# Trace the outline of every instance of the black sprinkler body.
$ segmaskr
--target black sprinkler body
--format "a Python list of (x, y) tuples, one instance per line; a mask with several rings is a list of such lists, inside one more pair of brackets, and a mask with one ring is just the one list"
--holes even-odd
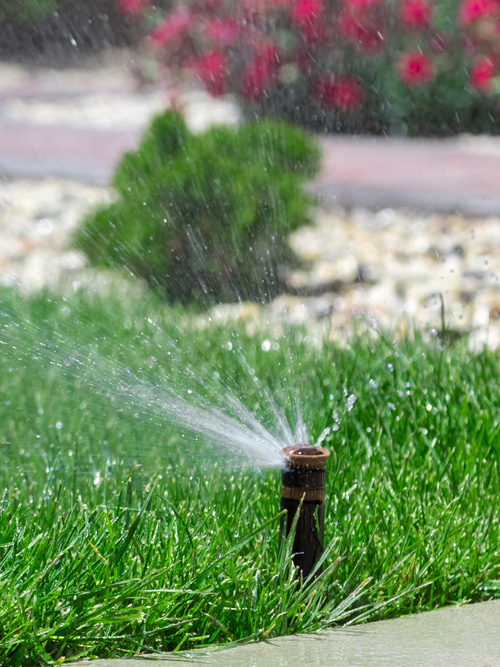
[[(285, 448), (281, 451), (285, 459), (285, 465), (282, 471), (281, 510), (287, 510), (282, 519), (281, 526), (282, 535), (288, 536), (296, 514), (300, 507), (299, 515), (297, 521), (293, 545), (293, 561), (295, 566), (299, 568), (304, 578), (308, 577), (313, 570), (323, 551), (324, 513), (325, 479), (325, 467), (330, 452), (322, 447), (316, 447), (308, 445), (298, 445)], [(317, 569), (315, 576), (320, 573)]]

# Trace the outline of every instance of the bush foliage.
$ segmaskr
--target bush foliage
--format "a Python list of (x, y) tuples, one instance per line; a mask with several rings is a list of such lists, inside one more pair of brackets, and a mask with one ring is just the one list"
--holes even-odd
[(209, 303), (220, 300), (251, 299), (265, 300), (283, 288), (283, 265), (293, 257), (286, 243), (286, 234), (308, 221), (309, 199), (302, 186), (304, 179), (314, 174), (319, 164), (319, 151), (312, 139), (300, 129), (274, 122), (250, 123), (239, 128), (215, 127), (200, 135), (191, 134), (179, 114), (168, 111), (154, 119), (137, 150), (126, 154), (117, 168), (113, 183), (118, 196), (114, 203), (98, 210), (86, 219), (77, 236), (77, 244), (96, 265), (122, 267), (142, 278), (172, 301)]

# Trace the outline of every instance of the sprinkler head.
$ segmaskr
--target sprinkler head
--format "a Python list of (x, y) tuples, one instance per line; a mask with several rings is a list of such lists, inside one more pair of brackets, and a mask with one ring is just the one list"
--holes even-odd
[(283, 448), (281, 452), (285, 459), (288, 466), (295, 467), (324, 468), (330, 453), (327, 449), (306, 444), (300, 444)]
[[(300, 444), (284, 448), (281, 452), (285, 460), (285, 464), (282, 471), (281, 510), (286, 510), (281, 526), (282, 534), (287, 537), (292, 526), (295, 514), (299, 512), (297, 519), (293, 545), (293, 561), (304, 577), (308, 576), (314, 568), (323, 551), (324, 509), (325, 479), (326, 475), (325, 466), (330, 454), (328, 450), (322, 447), (316, 447), (305, 444)], [(316, 569), (315, 575), (319, 574), (320, 570)]]

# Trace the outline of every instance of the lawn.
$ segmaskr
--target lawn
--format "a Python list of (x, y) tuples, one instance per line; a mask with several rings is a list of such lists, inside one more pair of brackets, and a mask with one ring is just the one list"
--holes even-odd
[[(469, 353), (466, 342), (439, 335), (424, 341), (419, 335), (396, 341), (387, 335), (356, 336), (348, 348), (329, 342), (317, 346), (301, 329), (276, 337), (267, 332), (249, 337), (241, 327), (200, 326), (200, 317), (165, 305), (152, 296), (57, 296), (46, 294), (27, 300), (8, 291), (0, 292), (0, 429), (3, 493), (0, 517), (0, 663), (31, 666), (78, 656), (124, 656), (136, 652), (184, 650), (247, 639), (260, 639), (364, 620), (413, 613), (452, 603), (490, 599), (500, 591), (499, 515), (500, 375), (498, 353)], [(290, 562), (290, 546), (279, 541), (279, 470), (238, 465), (238, 448), (223, 448), (185, 432), (179, 416), (171, 420), (172, 404), (209, 406), (228, 411), (239, 399), (272, 431), (277, 422), (273, 402), (293, 425), (300, 410), (313, 441), (329, 426), (325, 444), (332, 452), (327, 471), (324, 569), (314, 584), (298, 584)]]

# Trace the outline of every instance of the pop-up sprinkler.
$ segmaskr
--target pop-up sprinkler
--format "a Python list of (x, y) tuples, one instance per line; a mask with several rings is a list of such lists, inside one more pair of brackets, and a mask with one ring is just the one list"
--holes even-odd
[(293, 561), (295, 566), (299, 568), (304, 579), (310, 574), (323, 551), (325, 476), (325, 465), (330, 452), (322, 447), (316, 447), (308, 445), (297, 445), (284, 448), (281, 452), (285, 459), (285, 465), (282, 472), (281, 509), (287, 511), (282, 520), (281, 527), (283, 536), (288, 536), (296, 514), (300, 506), (300, 511), (297, 520), (293, 545)]

